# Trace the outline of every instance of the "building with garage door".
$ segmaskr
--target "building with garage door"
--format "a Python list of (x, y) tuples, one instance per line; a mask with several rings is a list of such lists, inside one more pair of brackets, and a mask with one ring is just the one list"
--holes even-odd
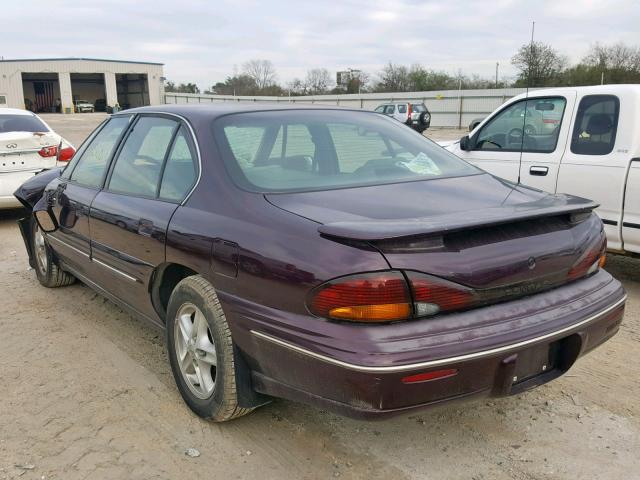
[(71, 113), (79, 111), (91, 111), (90, 104), (97, 111), (110, 111), (117, 103), (121, 109), (163, 103), (163, 64), (157, 63), (81, 58), (57, 58), (45, 59), (0, 60), (0, 107), (26, 108), (35, 112), (50, 112)]

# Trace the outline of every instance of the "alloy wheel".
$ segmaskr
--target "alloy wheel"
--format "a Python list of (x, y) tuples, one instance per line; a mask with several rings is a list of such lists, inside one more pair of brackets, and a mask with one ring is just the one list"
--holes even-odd
[(174, 323), (174, 338), (177, 360), (182, 376), (191, 392), (200, 399), (207, 399), (213, 394), (215, 387), (217, 358), (215, 345), (209, 325), (204, 315), (198, 307), (191, 303), (184, 303), (178, 311)]

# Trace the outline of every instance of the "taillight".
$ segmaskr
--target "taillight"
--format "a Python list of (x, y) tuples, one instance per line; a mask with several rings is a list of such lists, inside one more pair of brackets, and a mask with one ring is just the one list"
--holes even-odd
[(568, 272), (567, 277), (570, 280), (574, 280), (596, 272), (600, 268), (604, 267), (606, 260), (606, 250), (607, 242), (605, 237), (604, 240), (591, 249), (584, 252)]
[(434, 315), (440, 312), (444, 312), (469, 308), (479, 302), (479, 298), (473, 290), (463, 286), (421, 273), (408, 271), (406, 272), (412, 291), (414, 304), (415, 314), (418, 317)]
[(385, 271), (360, 274), (338, 278), (322, 284), (311, 292), (309, 302), (309, 310), (315, 315), (331, 319), (364, 322), (388, 322), (434, 315), (438, 313), (469, 308), (480, 302), (478, 296), (469, 288), (427, 275), (416, 272)]
[(56, 156), (58, 151), (58, 147), (56, 146), (47, 146), (38, 151), (38, 154), (42, 157), (47, 158)]
[(411, 296), (405, 278), (401, 272), (393, 271), (360, 274), (337, 278), (326, 283), (312, 291), (309, 306), (312, 313), (319, 316), (333, 319), (366, 322), (385, 322), (408, 319), (412, 316)]
[(66, 146), (68, 147), (61, 148), (59, 153), (58, 160), (59, 161), (63, 162), (67, 162), (72, 159), (75, 153), (76, 152), (74, 148), (70, 146)]

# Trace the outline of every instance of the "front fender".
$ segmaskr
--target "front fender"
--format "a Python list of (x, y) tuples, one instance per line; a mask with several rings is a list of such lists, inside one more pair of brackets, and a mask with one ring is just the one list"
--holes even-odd
[(60, 176), (63, 167), (56, 167), (56, 168), (45, 170), (36, 175), (25, 182), (14, 192), (14, 196), (29, 210), (29, 214), (17, 221), (29, 258), (29, 264), (32, 268), (36, 267), (31, 243), (33, 224), (33, 219), (32, 210), (41, 198), (46, 187), (52, 180)]
[(14, 192), (14, 196), (29, 210), (33, 210), (34, 206), (40, 199), (47, 185), (54, 179), (59, 177), (64, 167), (56, 167), (51, 169), (42, 171), (25, 182)]

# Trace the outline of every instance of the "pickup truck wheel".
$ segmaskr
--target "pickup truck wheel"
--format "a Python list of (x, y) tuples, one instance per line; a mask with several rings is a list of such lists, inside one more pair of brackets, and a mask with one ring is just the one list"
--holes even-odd
[(218, 422), (228, 421), (251, 412), (252, 408), (242, 408), (238, 406), (238, 395), (236, 385), (236, 368), (233, 351), (233, 342), (228, 324), (213, 286), (202, 277), (197, 275), (186, 278), (177, 284), (171, 295), (167, 311), (167, 343), (170, 363), (177, 386), (185, 402), (198, 416)]
[(33, 218), (31, 231), (32, 235), (31, 242), (33, 258), (35, 262), (35, 267), (36, 275), (40, 283), (45, 287), (52, 288), (70, 285), (75, 282), (75, 277), (59, 268), (59, 266), (54, 263), (52, 251), (37, 223)]

